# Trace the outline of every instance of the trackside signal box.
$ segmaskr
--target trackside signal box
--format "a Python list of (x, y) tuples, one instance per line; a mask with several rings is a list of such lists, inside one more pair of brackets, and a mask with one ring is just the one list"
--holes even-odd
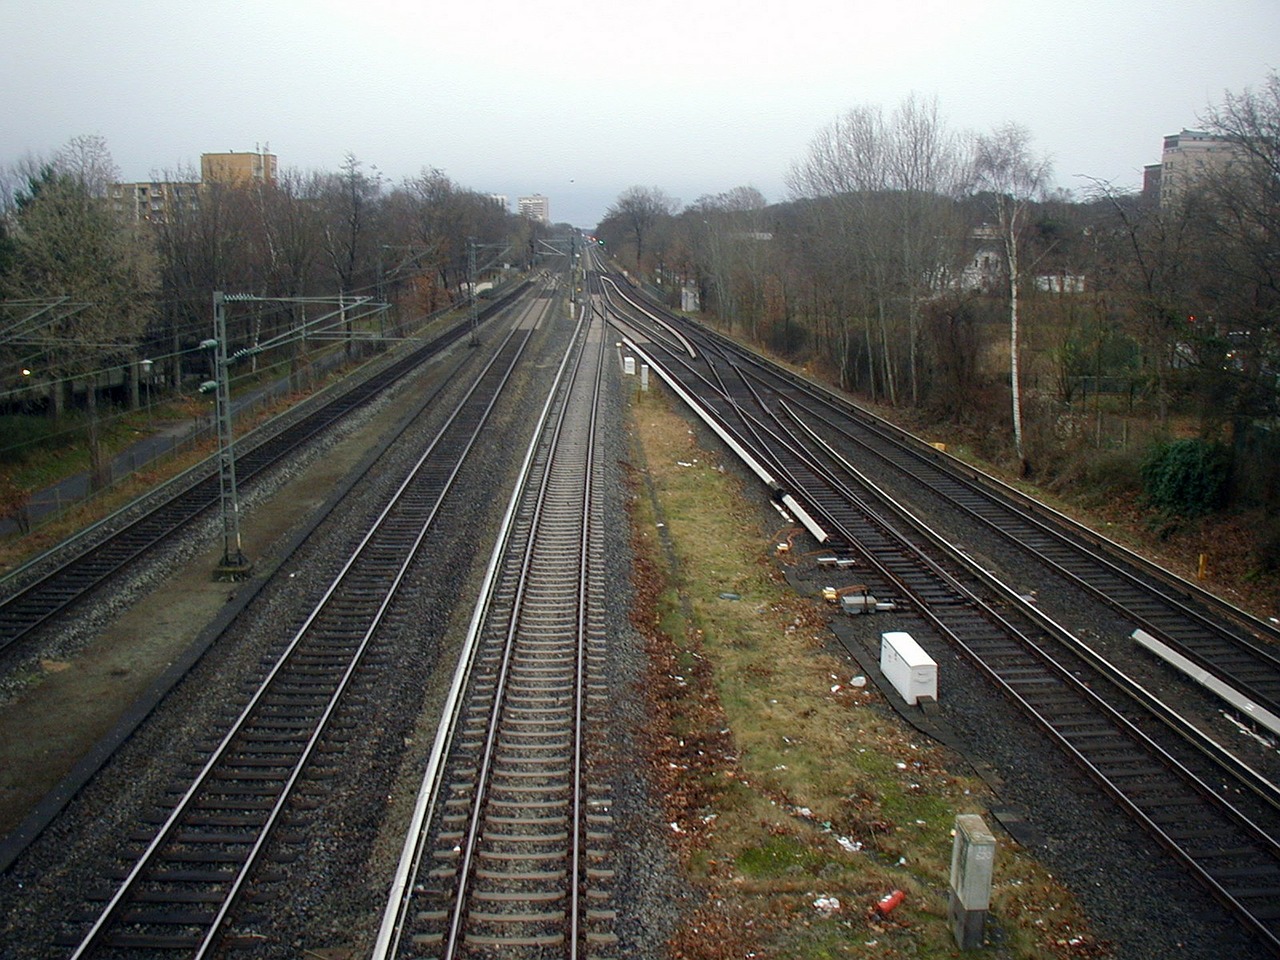
[(937, 664), (907, 632), (887, 632), (881, 634), (880, 669), (908, 704), (917, 704), (921, 698), (937, 701)]

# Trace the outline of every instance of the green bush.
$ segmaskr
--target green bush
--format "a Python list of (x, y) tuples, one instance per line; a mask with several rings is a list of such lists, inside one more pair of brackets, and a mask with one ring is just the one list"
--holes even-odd
[(1230, 470), (1230, 453), (1221, 445), (1204, 439), (1184, 439), (1159, 444), (1152, 449), (1141, 468), (1144, 495), (1148, 503), (1167, 515), (1195, 518), (1212, 512), (1223, 504)]
[(70, 431), (44, 416), (22, 415), (0, 415), (0, 465), (12, 465), (24, 463), (32, 453), (38, 450), (51, 450), (73, 445), (82, 436), (78, 430)]

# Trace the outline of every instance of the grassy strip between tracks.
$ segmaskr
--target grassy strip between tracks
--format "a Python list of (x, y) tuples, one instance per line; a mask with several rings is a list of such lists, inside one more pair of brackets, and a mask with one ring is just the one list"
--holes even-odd
[[(671, 940), (671, 956), (687, 960), (738, 957), (958, 957), (946, 913), (953, 815), (984, 811), (986, 787), (978, 779), (949, 772), (952, 757), (900, 722), (874, 689), (851, 686), (849, 663), (826, 650), (825, 608), (790, 592), (771, 554), (783, 533), (761, 529), (758, 509), (743, 499), (733, 475), (719, 470), (717, 456), (699, 448), (686, 420), (657, 393), (641, 395), (633, 407), (634, 479), (633, 538), (637, 559), (635, 623), (649, 642), (650, 755), (656, 795), (663, 797), (671, 839), (705, 901)], [(989, 925), (989, 956), (1025, 958), (1104, 957), (1068, 892), (1012, 843), (1001, 838)], [(896, 889), (905, 892), (903, 904), (884, 918), (871, 913), (878, 900)]]

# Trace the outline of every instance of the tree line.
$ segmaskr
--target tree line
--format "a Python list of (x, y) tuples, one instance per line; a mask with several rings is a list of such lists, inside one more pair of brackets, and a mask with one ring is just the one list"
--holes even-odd
[(1182, 516), (1211, 510), (1227, 502), (1263, 506), (1271, 521), (1280, 559), (1277, 416), (1280, 358), (1280, 78), (1273, 72), (1259, 88), (1228, 94), (1199, 118), (1202, 129), (1232, 145), (1230, 162), (1207, 165), (1163, 200), (1087, 178), (1078, 196), (1053, 187), (1050, 159), (1036, 152), (1028, 130), (1012, 124), (976, 136), (949, 128), (935, 101), (911, 95), (890, 111), (874, 105), (857, 106), (819, 131), (788, 173), (788, 199), (771, 204), (753, 187), (740, 187), (681, 206), (658, 187), (634, 186), (619, 196), (595, 231), (607, 250), (675, 307), (695, 299), (703, 318), (814, 370), (871, 402), (896, 408), (934, 433), (964, 431), (986, 455), (1048, 482), (1069, 483), (1109, 471), (1138, 483), (1141, 462), (1183, 442), (1211, 451), (1217, 485), (1187, 484), (1198, 493), (1168, 501)]
[[(471, 244), (480, 251), (479, 268), (494, 259), (517, 265), (531, 262), (543, 225), (509, 213), (499, 201), (461, 186), (434, 167), (394, 184), (351, 154), (334, 172), (283, 171), (277, 179), (201, 183), (193, 170), (168, 170), (154, 177), (153, 194), (165, 189), (163, 209), (148, 218), (117, 210), (109, 194), (121, 177), (101, 136), (78, 136), (49, 157), (30, 157), (0, 173), (0, 416), (39, 413), (86, 430), (95, 477), (106, 478), (98, 429), (102, 404), (137, 405), (141, 378), (149, 391), (188, 391), (213, 375), (211, 351), (200, 346), (212, 336), (212, 295), (215, 290), (256, 298), (227, 311), (229, 353), (270, 342), (284, 344), (272, 359), (300, 378), (308, 376), (310, 355), (324, 340), (307, 336), (319, 316), (336, 316), (336, 335), (350, 335), (357, 302), (388, 302), (377, 332), (384, 339), (405, 333), (404, 319), (428, 314), (468, 297)], [(196, 185), (184, 194), (170, 185)]]

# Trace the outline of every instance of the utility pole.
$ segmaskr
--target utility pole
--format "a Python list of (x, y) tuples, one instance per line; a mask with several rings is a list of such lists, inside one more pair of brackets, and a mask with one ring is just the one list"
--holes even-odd
[(481, 249), (502, 251), (484, 265), (484, 269), (490, 269), (499, 257), (511, 248), (509, 244), (495, 243), (479, 244), (475, 237), (468, 237), (468, 274), (470, 289), (469, 316), (469, 324), (471, 331), (470, 346), (478, 346), (480, 342), (478, 336), (478, 277), (476, 252)]
[[(243, 554), (239, 517), (239, 509), (234, 450), (232, 411), (230, 397), (230, 365), (241, 359), (306, 338), (311, 327), (330, 332), (350, 345), (354, 321), (368, 318), (371, 312), (381, 313), (387, 307), (386, 303), (371, 303), (369, 297), (347, 298), (344, 291), (336, 297), (260, 297), (249, 294), (227, 294), (216, 290), (213, 294), (214, 337), (201, 342), (201, 347), (211, 351), (214, 379), (201, 384), (200, 393), (215, 393), (221, 507), (223, 527), (224, 554), (214, 576), (220, 580), (241, 580), (251, 575), (253, 565)], [(299, 328), (239, 350), (229, 357), (225, 310), (226, 302), (251, 303), (323, 303), (338, 308), (303, 324)]]
[(470, 339), (470, 346), (475, 347), (479, 342), (477, 334), (478, 318), (477, 278), (476, 273), (476, 241), (475, 237), (468, 237), (468, 263), (470, 294), (469, 313)]
[(217, 424), (220, 497), (223, 531), (224, 551), (222, 560), (215, 572), (216, 579), (233, 581), (247, 578), (252, 573), (252, 565), (243, 554), (239, 518), (239, 509), (234, 456), (225, 316), (225, 294), (221, 291), (213, 291), (214, 339), (203, 341), (202, 346), (213, 350), (215, 381), (202, 385), (202, 391), (211, 386), (216, 398), (215, 407)]

